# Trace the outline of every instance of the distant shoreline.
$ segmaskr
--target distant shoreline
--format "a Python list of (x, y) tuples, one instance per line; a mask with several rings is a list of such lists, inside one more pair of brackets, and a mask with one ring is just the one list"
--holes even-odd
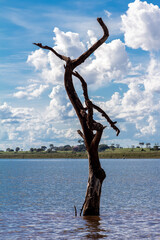
[[(62, 158), (69, 159), (87, 159), (87, 153), (85, 152), (76, 152), (66, 151), (60, 152), (62, 151), (56, 152), (50, 152), (52, 153), (44, 152), (31, 152), (27, 151), (29, 152), (4, 152), (0, 152), (0, 159), (58, 159)], [(117, 149), (113, 151), (112, 150), (101, 152), (99, 152), (99, 158), (102, 159), (150, 159), (154, 158), (156, 159), (160, 159), (160, 151), (153, 151), (149, 150), (139, 151), (128, 149)]]

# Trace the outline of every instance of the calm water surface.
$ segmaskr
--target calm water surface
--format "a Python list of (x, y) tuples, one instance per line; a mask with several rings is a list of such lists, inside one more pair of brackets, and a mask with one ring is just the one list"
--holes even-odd
[(0, 160), (0, 161), (0, 239), (4, 240), (39, 239), (37, 240), (46, 239), (50, 240), (55, 239), (106, 239), (123, 240), (127, 239), (131, 240), (142, 239), (160, 240), (160, 159), (142, 160), (129, 160), (125, 159), (121, 160), (102, 160), (101, 163), (106, 172), (107, 176), (103, 184), (101, 202), (101, 217), (74, 217), (74, 204), (79, 214), (84, 200), (88, 175), (88, 164), (87, 160), (72, 160), (66, 159), (48, 160)]

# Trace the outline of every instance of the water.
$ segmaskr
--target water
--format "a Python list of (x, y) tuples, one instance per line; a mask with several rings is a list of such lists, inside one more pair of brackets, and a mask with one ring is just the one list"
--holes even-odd
[(129, 160), (125, 159), (119, 160), (102, 160), (101, 162), (104, 169), (106, 171), (107, 177), (102, 186), (101, 207), (101, 217), (74, 217), (74, 204), (79, 214), (84, 200), (88, 176), (88, 164), (87, 160), (76, 160), (62, 159), (52, 160), (48, 159), (46, 160), (0, 160), (0, 239), (5, 240), (16, 240), (29, 239), (36, 240), (46, 239), (50, 240), (55, 239), (108, 239), (121, 240), (130, 239), (128, 240), (143, 239), (160, 240), (160, 178), (160, 160), (156, 159), (146, 160)]

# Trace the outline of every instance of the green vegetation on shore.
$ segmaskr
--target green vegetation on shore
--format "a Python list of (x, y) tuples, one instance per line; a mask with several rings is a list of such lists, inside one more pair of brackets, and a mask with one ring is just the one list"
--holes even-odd
[[(79, 158), (83, 159), (87, 158), (87, 153), (83, 151), (82, 152), (68, 151), (59, 151), (51, 152), (43, 151), (39, 152), (23, 151), (19, 151), (17, 152), (0, 152), (0, 158), (3, 159), (50, 159), (64, 158), (73, 159)], [(145, 148), (146, 149), (136, 148), (135, 149), (129, 148), (115, 148), (114, 150), (112, 149), (108, 149), (104, 151), (99, 152), (99, 155), (100, 159), (120, 159), (125, 158), (130, 159), (135, 158), (133, 159), (146, 158), (155, 158), (159, 159), (160, 157), (160, 151), (158, 150), (153, 150)]]

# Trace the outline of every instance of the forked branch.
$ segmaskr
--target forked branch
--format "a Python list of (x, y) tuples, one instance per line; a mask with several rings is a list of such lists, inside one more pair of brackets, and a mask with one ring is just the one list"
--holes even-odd
[[(106, 41), (109, 35), (109, 32), (107, 27), (104, 23), (102, 19), (103, 18), (97, 18), (98, 23), (99, 23), (103, 30), (103, 34), (104, 33), (102, 37), (94, 44), (85, 52), (79, 57), (77, 59), (71, 60), (72, 64), (72, 69), (76, 68), (79, 65), (85, 61), (94, 51)], [(52, 48), (48, 46), (44, 46), (40, 43), (32, 43), (35, 45), (43, 49), (46, 49), (51, 51), (58, 57), (62, 60), (66, 61), (66, 62), (71, 58), (62, 55), (58, 53)]]
[(104, 23), (102, 19), (103, 18), (97, 18), (98, 23), (99, 23), (103, 30), (103, 34), (104, 33), (102, 37), (94, 44), (85, 52), (78, 58), (74, 60), (73, 61), (73, 69), (85, 61), (92, 53), (106, 41), (109, 36), (109, 32), (107, 27)]
[(84, 94), (85, 101), (88, 111), (88, 115), (92, 114), (92, 123), (93, 121), (93, 108), (95, 109), (102, 114), (103, 117), (107, 120), (110, 125), (117, 133), (116, 135), (118, 136), (120, 132), (120, 130), (114, 125), (118, 122), (113, 122), (105, 112), (99, 107), (91, 102), (89, 99), (87, 87), (87, 83), (86, 82), (81, 75), (77, 72), (73, 72), (73, 75), (77, 77), (81, 81), (83, 92), (83, 96)]

